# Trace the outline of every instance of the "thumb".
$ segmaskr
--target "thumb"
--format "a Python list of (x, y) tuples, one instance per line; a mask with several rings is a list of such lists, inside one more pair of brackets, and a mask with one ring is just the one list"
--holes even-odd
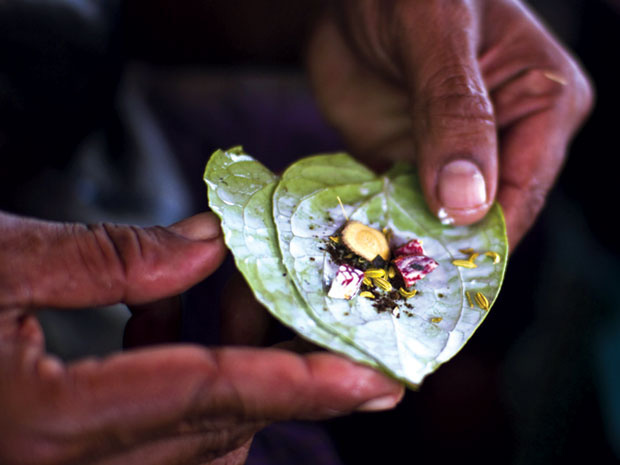
[(187, 219), (168, 228), (160, 227), (141, 228), (133, 226), (107, 224), (89, 225), (47, 222), (0, 213), (0, 307), (78, 307), (102, 305), (120, 302), (136, 304), (157, 300), (177, 294), (203, 279), (215, 270), (224, 258), (225, 252), (218, 221), (212, 213), (204, 213)]
[(476, 16), (467, 2), (455, 2), (455, 7), (439, 8), (436, 1), (402, 14), (403, 22), (415, 20), (415, 24), (404, 25), (406, 31), (400, 52), (411, 94), (413, 130), (421, 183), (429, 208), (446, 224), (469, 224), (481, 219), (492, 205), (497, 185), (497, 136), (492, 104), (486, 90), (477, 62), (477, 33)]

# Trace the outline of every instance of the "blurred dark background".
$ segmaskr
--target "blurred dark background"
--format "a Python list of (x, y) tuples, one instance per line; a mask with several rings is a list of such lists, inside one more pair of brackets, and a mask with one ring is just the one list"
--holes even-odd
[[(274, 170), (279, 170), (295, 159), (312, 153), (344, 149), (337, 135), (322, 121), (304, 79), (300, 55), (308, 21), (322, 2), (189, 1), (178, 3), (161, 1), (0, 1), (0, 209), (55, 220), (131, 222), (138, 224), (167, 224), (207, 208), (201, 175), (212, 150), (239, 144)], [(547, 0), (529, 2), (579, 58), (595, 82), (598, 98), (595, 110), (573, 144), (564, 169), (539, 220), (511, 258), (501, 297), (481, 328), (457, 357), (427, 379), (419, 392), (409, 392), (395, 412), (357, 415), (322, 423), (276, 425), (257, 436), (249, 463), (327, 463), (334, 453), (346, 464), (377, 463), (444, 463), (513, 464), (620, 463), (620, 269), (620, 247), (612, 220), (618, 198), (615, 161), (619, 98), (615, 63), (620, 42), (620, 2), (608, 0)], [(88, 354), (103, 355), (120, 347), (128, 310), (120, 306), (67, 313), (50, 310), (40, 313), (50, 350), (69, 360)], [(232, 271), (230, 259), (217, 274), (184, 295), (183, 340), (206, 344), (218, 343), (217, 295)], [(309, 454), (306, 462), (290, 460), (293, 453)]]

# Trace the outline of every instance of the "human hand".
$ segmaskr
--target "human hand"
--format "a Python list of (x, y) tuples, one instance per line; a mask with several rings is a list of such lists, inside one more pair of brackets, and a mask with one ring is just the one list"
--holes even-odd
[(219, 348), (210, 350), (192, 345), (161, 346), (131, 351), (101, 359), (86, 359), (67, 365), (45, 352), (43, 334), (34, 314), (39, 307), (73, 308), (122, 302), (136, 306), (177, 294), (210, 274), (219, 265), (225, 253), (217, 219), (211, 214), (200, 214), (168, 228), (141, 228), (109, 225), (86, 226), (37, 221), (0, 213), (0, 462), (4, 464), (125, 464), (243, 463), (253, 434), (269, 422), (294, 418), (315, 419), (330, 417), (360, 409), (376, 409), (392, 407), (402, 395), (402, 387), (372, 370), (327, 353), (302, 356), (275, 349)]
[(397, 1), (367, 0), (341, 0), (319, 24), (309, 45), (307, 57), (310, 75), (318, 102), (327, 118), (344, 136), (353, 153), (375, 168), (394, 160), (415, 160), (419, 168), (420, 180), (430, 210), (447, 223), (470, 224), (482, 218), (496, 198), (504, 209), (511, 248), (515, 246), (534, 221), (563, 163), (569, 142), (591, 108), (593, 91), (584, 73), (576, 62), (519, 0)]

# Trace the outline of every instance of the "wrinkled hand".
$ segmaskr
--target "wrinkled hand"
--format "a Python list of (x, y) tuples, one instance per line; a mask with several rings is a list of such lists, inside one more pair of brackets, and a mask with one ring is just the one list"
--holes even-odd
[(327, 353), (302, 356), (275, 349), (221, 348), (211, 350), (191, 345), (162, 346), (130, 351), (103, 359), (88, 359), (67, 365), (45, 353), (43, 335), (34, 313), (39, 307), (74, 308), (123, 302), (134, 306), (175, 295), (212, 273), (225, 255), (217, 220), (210, 214), (197, 215), (167, 228), (145, 228), (109, 225), (87, 226), (41, 222), (0, 213), (0, 462), (4, 464), (126, 464), (243, 463), (253, 434), (270, 421), (298, 418), (307, 419), (326, 418), (359, 409), (376, 409), (392, 407), (402, 394), (402, 387), (377, 373)]
[(429, 208), (447, 223), (469, 224), (483, 217), (495, 198), (504, 207), (510, 244), (513, 248), (535, 220), (561, 167), (570, 141), (592, 106), (592, 90), (584, 73), (572, 58), (523, 4), (516, 0), (340, 0), (319, 25), (309, 45), (308, 67), (318, 101), (328, 119), (344, 136), (354, 153), (376, 168), (391, 160), (416, 160), (423, 189)]

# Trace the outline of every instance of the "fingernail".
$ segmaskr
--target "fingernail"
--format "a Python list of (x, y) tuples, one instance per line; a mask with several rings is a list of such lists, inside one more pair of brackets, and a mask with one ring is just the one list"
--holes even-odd
[(439, 176), (438, 191), (438, 196), (444, 210), (469, 210), (478, 208), (484, 205), (487, 201), (485, 180), (478, 166), (469, 160), (462, 159), (460, 160), (455, 160), (445, 165), (442, 169)]
[(220, 224), (218, 219), (212, 212), (204, 212), (185, 219), (174, 224), (169, 227), (174, 232), (192, 240), (211, 240), (220, 236), (221, 234)]
[(376, 411), (381, 411), (391, 409), (397, 405), (401, 398), (401, 396), (396, 396), (391, 395), (387, 396), (381, 397), (365, 402), (357, 408), (357, 411), (371, 412)]

